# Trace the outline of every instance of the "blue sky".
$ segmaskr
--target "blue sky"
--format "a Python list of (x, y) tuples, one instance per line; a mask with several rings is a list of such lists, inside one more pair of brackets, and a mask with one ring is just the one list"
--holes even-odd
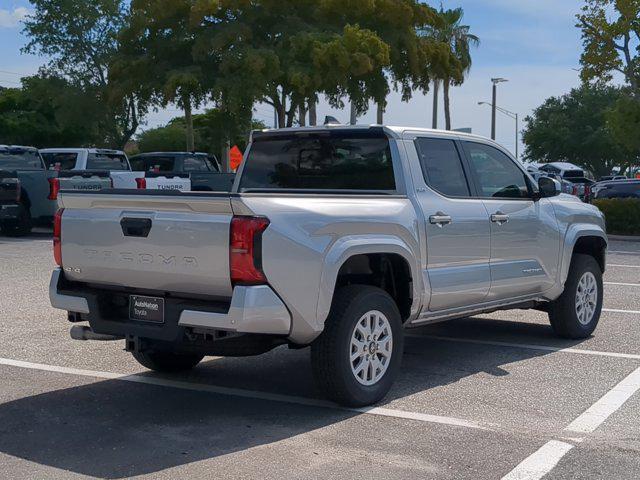
[[(477, 105), (478, 101), (490, 101), (491, 77), (505, 77), (510, 81), (500, 86), (498, 104), (524, 117), (549, 96), (563, 94), (579, 84), (578, 74), (574, 69), (578, 68), (581, 45), (579, 32), (575, 27), (575, 16), (583, 4), (582, 0), (441, 0), (445, 8), (463, 7), (465, 11), (465, 21), (481, 39), (481, 46), (473, 52), (474, 66), (464, 86), (452, 89), (452, 112), (454, 127), (472, 127), (475, 134), (490, 135), (490, 108)], [(26, 40), (21, 34), (20, 20), (30, 7), (27, 0), (0, 0), (0, 86), (17, 86), (20, 76), (35, 73), (45, 59), (19, 54)], [(392, 95), (385, 122), (390, 124), (413, 126), (431, 126), (431, 96), (417, 95), (408, 103), (402, 103), (397, 95)], [(498, 124), (498, 141), (510, 149), (514, 149), (515, 126), (513, 120), (499, 115)], [(164, 123), (177, 113), (174, 108), (151, 113), (145, 129)], [(270, 125), (273, 116), (268, 105), (257, 105), (256, 116)], [(349, 113), (332, 111), (323, 101), (320, 106), (319, 115), (332, 114), (346, 121)], [(376, 116), (373, 109), (359, 121), (372, 124)], [(440, 1), (430, 1), (431, 5), (438, 6)]]

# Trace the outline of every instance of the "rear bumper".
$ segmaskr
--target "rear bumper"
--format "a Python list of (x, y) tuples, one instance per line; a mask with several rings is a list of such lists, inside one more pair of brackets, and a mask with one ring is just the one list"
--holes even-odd
[(82, 314), (82, 320), (88, 320), (93, 331), (97, 333), (120, 336), (132, 336), (177, 342), (183, 338), (186, 331), (190, 329), (287, 336), (291, 328), (291, 315), (283, 303), (269, 286), (244, 287), (238, 286), (234, 288), (231, 303), (192, 301), (181, 299), (166, 299), (165, 323), (160, 325), (128, 320), (128, 292), (100, 290), (89, 288), (74, 288), (72, 284), (66, 282), (60, 268), (56, 268), (51, 277), (49, 294), (51, 303), (54, 308)]

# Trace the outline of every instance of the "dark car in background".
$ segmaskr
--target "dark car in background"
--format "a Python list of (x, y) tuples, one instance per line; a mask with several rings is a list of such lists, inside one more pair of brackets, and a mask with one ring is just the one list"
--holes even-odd
[(640, 179), (633, 180), (618, 180), (598, 183), (594, 188), (593, 198), (596, 199), (631, 198), (636, 198), (640, 199)]
[(28, 235), (35, 223), (46, 224), (51, 222), (57, 207), (57, 203), (49, 198), (49, 178), (57, 176), (57, 172), (48, 171), (37, 149), (32, 147), (11, 145), (0, 145), (0, 228), (3, 234), (15, 236)]

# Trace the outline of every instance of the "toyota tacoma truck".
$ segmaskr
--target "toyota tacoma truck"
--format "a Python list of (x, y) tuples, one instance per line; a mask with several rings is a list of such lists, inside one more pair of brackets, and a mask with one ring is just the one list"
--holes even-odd
[(62, 192), (54, 230), (54, 255), (57, 265), (50, 282), (51, 305), (68, 312), (73, 339), (124, 340), (125, 347), (142, 366), (162, 372), (191, 369), (206, 356), (244, 356), (261, 354), (283, 344), (295, 349), (310, 347), (311, 366), (319, 391), (345, 406), (367, 406), (383, 399), (401, 369), (404, 330), (443, 321), (506, 309), (536, 309), (548, 312), (551, 326), (560, 337), (579, 339), (592, 335), (601, 315), (607, 244), (603, 215), (598, 209), (560, 191), (558, 181), (543, 176), (536, 184), (521, 165), (501, 146), (480, 137), (453, 132), (378, 126), (328, 126), (255, 132), (231, 193), (134, 191)]

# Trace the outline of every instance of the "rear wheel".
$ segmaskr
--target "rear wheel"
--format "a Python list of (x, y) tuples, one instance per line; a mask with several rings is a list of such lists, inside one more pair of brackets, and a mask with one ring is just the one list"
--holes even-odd
[(575, 339), (587, 338), (595, 331), (601, 315), (603, 300), (603, 288), (602, 271), (597, 261), (591, 255), (577, 254), (573, 257), (564, 291), (560, 298), (553, 302), (549, 311), (550, 322), (556, 334), (564, 338)]
[(170, 352), (154, 351), (146, 351), (144, 352), (132, 352), (133, 357), (143, 366), (154, 371), (166, 373), (180, 372), (189, 370), (195, 367), (205, 357), (201, 355), (191, 354), (178, 354)]
[(312, 344), (311, 355), (314, 377), (319, 387), (329, 398), (343, 405), (357, 407), (370, 405), (379, 401), (387, 394), (399, 372), (403, 349), (403, 327), (400, 313), (393, 299), (383, 290), (374, 287), (357, 285), (342, 288), (337, 292), (330, 314), (325, 323), (325, 329), (319, 338)]

